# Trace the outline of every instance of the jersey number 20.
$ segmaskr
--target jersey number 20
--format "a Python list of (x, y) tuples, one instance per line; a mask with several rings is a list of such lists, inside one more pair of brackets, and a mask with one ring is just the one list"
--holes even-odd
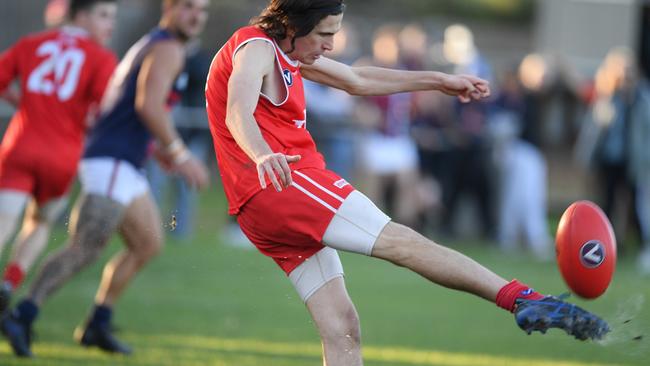
[(32, 92), (47, 95), (52, 95), (55, 93), (60, 101), (66, 101), (70, 99), (74, 93), (78, 83), (81, 71), (85, 58), (85, 54), (81, 50), (74, 48), (61, 49), (61, 45), (55, 41), (49, 41), (42, 44), (37, 50), (37, 56), (48, 56), (32, 72), (29, 77), (27, 83), (27, 89)]

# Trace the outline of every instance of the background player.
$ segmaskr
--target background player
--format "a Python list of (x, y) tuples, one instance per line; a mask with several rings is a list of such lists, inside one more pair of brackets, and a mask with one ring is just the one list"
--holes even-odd
[(51, 226), (66, 206), (66, 197), (76, 172), (86, 129), (86, 120), (90, 107), (99, 103), (117, 62), (115, 55), (103, 47), (111, 37), (117, 8), (114, 0), (72, 0), (69, 5), (68, 23), (59, 28), (24, 37), (0, 56), (0, 91), (7, 90), (13, 80), (19, 79), (22, 96), (19, 101), (18, 110), (13, 117), (0, 146), (0, 250), (9, 239), (26, 204), (30, 202), (26, 210), (22, 227), (15, 244), (13, 255), (5, 270), (0, 296), (0, 313), (8, 306), (9, 294), (20, 284), (24, 276), (46, 245)]
[(340, 28), (344, 9), (343, 0), (272, 0), (260, 16), (252, 21), (253, 25), (239, 29), (216, 55), (209, 74), (206, 94), (208, 115), (230, 213), (236, 215), (243, 230), (260, 251), (273, 259), (285, 271), (310, 312), (323, 342), (324, 365), (362, 365), (359, 318), (345, 287), (342, 267), (336, 249), (377, 257), (407, 268), (440, 285), (474, 294), (516, 313), (518, 325), (528, 331), (558, 327), (579, 338), (600, 338), (608, 329), (605, 322), (581, 309), (553, 297), (544, 297), (516, 280), (509, 282), (464, 255), (434, 243), (408, 228), (393, 222), (362, 194), (333, 172), (325, 169), (325, 164), (306, 128), (307, 118), (301, 77), (359, 95), (377, 95), (420, 90), (435, 90), (458, 97), (463, 103), (489, 96), (488, 82), (472, 76), (457, 76), (434, 72), (412, 72), (373, 67), (350, 67), (327, 58), (322, 54), (333, 49), (333, 38)]
[(105, 266), (102, 279), (95, 298), (95, 306), (85, 326), (74, 331), (77, 341), (86, 346), (96, 346), (106, 351), (129, 354), (131, 349), (113, 337), (111, 322), (113, 305), (136, 273), (162, 248), (163, 236), (158, 209), (150, 193), (148, 183), (141, 171), (152, 136), (160, 147), (157, 155), (184, 178), (194, 188), (206, 186), (208, 180), (206, 168), (188, 151), (171, 122), (168, 105), (177, 99), (178, 88), (175, 81), (183, 68), (185, 56), (184, 44), (200, 33), (206, 23), (209, 0), (165, 0), (159, 26), (146, 35), (129, 50), (119, 65), (102, 102), (100, 120), (90, 135), (80, 167), (82, 194), (77, 202), (71, 222), (71, 238), (68, 246), (48, 257), (30, 289), (27, 298), (20, 302), (10, 316), (3, 319), (2, 328), (17, 356), (30, 356), (31, 327), (41, 305), (50, 295), (81, 269), (96, 260), (114, 232), (119, 230), (127, 249), (119, 253)]

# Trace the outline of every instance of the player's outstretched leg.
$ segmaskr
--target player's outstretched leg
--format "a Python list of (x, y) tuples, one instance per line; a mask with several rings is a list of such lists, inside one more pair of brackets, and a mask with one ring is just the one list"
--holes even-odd
[(543, 296), (515, 280), (509, 283), (473, 260), (455, 251), (432, 242), (416, 232), (402, 225), (390, 221), (380, 235), (372, 251), (372, 256), (384, 259), (396, 264), (410, 269), (433, 282), (446, 287), (471, 293), (484, 298), (515, 314), (518, 325), (529, 333), (534, 330), (545, 331), (550, 328), (560, 328), (580, 339), (599, 339), (610, 330), (605, 321), (578, 307), (551, 296)]
[(160, 216), (156, 205), (149, 193), (132, 201), (127, 209), (119, 228), (127, 249), (119, 253), (106, 265), (103, 272), (102, 279), (95, 298), (95, 308), (88, 321), (82, 326), (77, 328), (74, 335), (77, 342), (84, 346), (95, 346), (107, 352), (128, 354), (132, 352), (131, 348), (113, 335), (111, 322), (113, 306), (128, 285), (145, 264), (159, 253), (162, 247), (163, 239)]
[(346, 290), (344, 281), (342, 277), (338, 277), (329, 281), (315, 292), (306, 302), (308, 308), (321, 337), (323, 348), (324, 365), (333, 366), (359, 366), (363, 365), (361, 354), (361, 343), (359, 319), (355, 308)]

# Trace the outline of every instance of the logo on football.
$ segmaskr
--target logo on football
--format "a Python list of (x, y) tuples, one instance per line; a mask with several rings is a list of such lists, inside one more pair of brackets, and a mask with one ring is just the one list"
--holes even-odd
[(569, 206), (562, 215), (558, 227), (556, 237), (556, 247), (557, 263), (562, 276), (568, 286), (576, 295), (588, 299), (593, 299), (602, 295), (607, 289), (612, 279), (616, 264), (616, 239), (610, 222), (607, 217), (597, 205), (588, 201), (578, 201)]
[(593, 240), (589, 241), (582, 246), (580, 250), (580, 260), (582, 264), (586, 267), (591, 268), (595, 268), (601, 265), (605, 259), (606, 252), (604, 247), (598, 240)]

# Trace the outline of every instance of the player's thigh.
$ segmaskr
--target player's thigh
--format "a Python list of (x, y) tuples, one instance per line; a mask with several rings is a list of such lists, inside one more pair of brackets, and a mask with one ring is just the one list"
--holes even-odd
[(29, 197), (33, 195), (36, 184), (36, 178), (32, 168), (32, 161), (34, 157), (24, 149), (13, 148), (0, 149), (0, 214), (20, 216)]
[(163, 235), (160, 214), (157, 205), (149, 192), (148, 192), (132, 200), (125, 212), (124, 216), (119, 228), (120, 233), (124, 239), (126, 245), (131, 251), (148, 256), (154, 255), (161, 249), (163, 241)]
[(157, 250), (160, 243), (161, 230), (160, 225), (160, 219), (157, 207), (151, 197), (149, 185), (144, 175), (129, 162), (112, 158), (89, 158), (81, 161), (79, 171), (79, 177), (84, 195), (112, 203), (111, 206), (124, 208), (119, 213), (119, 220), (118, 229), (124, 237), (126, 245), (134, 250), (141, 251)]
[(5, 222), (8, 219), (16, 220), (22, 214), (25, 207), (32, 196), (35, 184), (35, 179), (33, 173), (30, 169), (29, 156), (16, 149), (8, 149), (0, 152), (0, 214)]
[(343, 268), (340, 259), (336, 250), (328, 247), (324, 247), (304, 261), (287, 275), (303, 302), (307, 303), (312, 296), (328, 283), (337, 278), (342, 278), (344, 274)]
[(353, 191), (346, 198), (337, 210), (328, 225), (322, 240), (323, 244), (329, 247), (345, 251), (367, 255), (371, 255), (374, 247), (382, 232), (391, 219), (385, 214), (369, 199), (365, 195), (358, 191)]
[(24, 208), (30, 197), (28, 193), (12, 190), (0, 190), (0, 250), (2, 249), (6, 241), (8, 241), (10, 237), (14, 232)]

